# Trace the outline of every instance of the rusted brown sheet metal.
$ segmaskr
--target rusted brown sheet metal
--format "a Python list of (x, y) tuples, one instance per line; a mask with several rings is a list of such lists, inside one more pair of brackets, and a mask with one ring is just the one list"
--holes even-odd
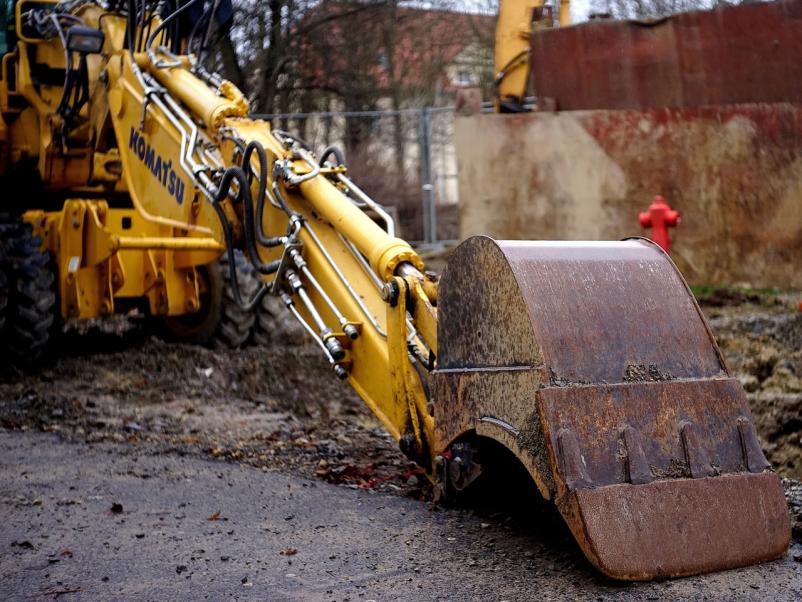
[(557, 242), (498, 242), (475, 236), (456, 249), (441, 279), (439, 294), (439, 358), (432, 385), (439, 439), (434, 446), (441, 452), (471, 432), (501, 442), (523, 462), (545, 497), (554, 500), (585, 554), (603, 572), (618, 579), (643, 579), (696, 573), (749, 564), (780, 556), (789, 544), (790, 524), (779, 481), (760, 450), (742, 387), (728, 372), (700, 310), (670, 259), (652, 243), (640, 240), (609, 243)]
[[(744, 391), (736, 379), (683, 380), (574, 387), (550, 387), (541, 389), (539, 403), (547, 437), (558, 461), (564, 466), (575, 463), (577, 471), (563, 471), (561, 481), (566, 489), (576, 488), (577, 483), (595, 487), (629, 482), (688, 477), (705, 477), (748, 470), (747, 453), (757, 441), (747, 417), (749, 412)], [(582, 458), (568, 458), (571, 437), (575, 438)], [(752, 468), (758, 473), (770, 466), (764, 459)]]
[(658, 375), (644, 375), (643, 379), (697, 378), (719, 376), (724, 372), (723, 362), (699, 310), (676, 269), (657, 246), (641, 240), (620, 242), (505, 241), (500, 245), (513, 272), (527, 307), (535, 337), (539, 344), (553, 384), (615, 383), (639, 378), (637, 373), (655, 365)]
[(573, 27), (538, 31), (532, 37), (532, 74), (535, 93), (540, 97), (554, 99), (558, 109), (639, 109), (651, 107), (686, 107), (719, 104), (765, 102), (802, 102), (802, 0), (784, 0), (711, 10), (682, 13), (653, 23), (608, 21), (591, 22)]
[[(775, 559), (784, 553), (790, 542), (788, 513), (779, 479), (773, 473), (753, 474), (740, 473), (711, 478), (658, 481), (642, 485), (622, 485), (574, 490), (560, 506), (583, 550), (594, 565), (605, 574), (624, 580), (642, 580), (663, 577), (672, 577), (728, 569)], [(582, 530), (576, 529), (571, 523), (582, 525)]]

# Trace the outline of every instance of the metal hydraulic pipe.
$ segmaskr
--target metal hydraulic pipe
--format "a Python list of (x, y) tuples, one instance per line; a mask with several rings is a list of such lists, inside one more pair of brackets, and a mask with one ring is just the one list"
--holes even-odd
[(334, 303), (323, 287), (319, 283), (310, 271), (306, 262), (303, 258), (300, 252), (296, 249), (291, 249), (290, 254), (296, 265), (296, 266), (312, 285), (329, 308), (343, 329), (343, 331), (350, 339), (354, 340), (359, 337), (359, 333), (355, 326), (349, 322)]
[(395, 237), (395, 223), (391, 216), (375, 201), (369, 196), (351, 180), (346, 176), (342, 174), (337, 174), (336, 177), (342, 183), (363, 203), (375, 211), (385, 223), (387, 235)]
[(337, 376), (342, 379), (346, 378), (348, 374), (344, 367), (337, 363), (326, 346), (321, 338), (301, 315), (296, 308), (291, 296), (286, 293), (282, 293), (281, 298), (287, 308), (293, 315), (312, 338), (321, 348)]
[(379, 292), (381, 292), (384, 284), (379, 278), (362, 255), (351, 242), (338, 233), (339, 237), (347, 247), (352, 255)]
[[(371, 324), (378, 334), (386, 339), (387, 334), (366, 305), (363, 298), (353, 287), (331, 255), (318, 237), (310, 223), (304, 224), (304, 230), (311, 238), (326, 259), (327, 262), (348, 291), (354, 301), (359, 307), (365, 317)], [(370, 270), (370, 265), (365, 267)]]
[(116, 239), (112, 239), (116, 250), (137, 249), (189, 250), (200, 250), (221, 251), (225, 251), (225, 246), (216, 240), (211, 238), (197, 238), (187, 237), (181, 238), (159, 237), (116, 237)]
[(291, 287), (301, 300), (304, 306), (319, 330), (319, 335), (328, 351), (337, 362), (345, 358), (345, 352), (341, 344), (336, 338), (332, 329), (326, 325), (307, 293), (299, 276), (292, 270), (287, 270), (286, 274), (286, 278)]
[(299, 188), (304, 197), (310, 202), (323, 219), (329, 222), (337, 230), (354, 243), (358, 250), (366, 256), (372, 268), (385, 280), (389, 280), (393, 275), (396, 267), (403, 262), (408, 262), (422, 270), (424, 269), (423, 261), (406, 241), (388, 235), (383, 229), (352, 203), (322, 174), (299, 184)]

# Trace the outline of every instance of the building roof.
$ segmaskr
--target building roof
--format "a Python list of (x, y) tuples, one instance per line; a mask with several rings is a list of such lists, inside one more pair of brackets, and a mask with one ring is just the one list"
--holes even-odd
[(302, 35), (299, 71), (309, 86), (334, 90), (357, 82), (347, 80), (357, 78), (379, 90), (389, 90), (396, 86), (405, 90), (427, 90), (443, 78), (445, 68), (456, 61), (466, 62), (471, 48), (492, 47), (496, 18), (492, 16), (449, 11), (379, 5), (329, 1), (320, 4), (308, 12), (299, 27), (310, 31), (309, 35)]

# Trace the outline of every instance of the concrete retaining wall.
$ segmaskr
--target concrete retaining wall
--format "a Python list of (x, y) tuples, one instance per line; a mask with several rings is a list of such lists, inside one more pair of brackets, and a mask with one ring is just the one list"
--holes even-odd
[(459, 170), (461, 236), (484, 234), (507, 239), (613, 239), (644, 234), (637, 221), (638, 212), (646, 209), (654, 194), (663, 194), (683, 216), (679, 228), (672, 231), (675, 242), (672, 256), (691, 283), (746, 285), (756, 287), (802, 288), (802, 105), (775, 103), (635, 111), (605, 110), (509, 115), (476, 115), (457, 118), (455, 133)]

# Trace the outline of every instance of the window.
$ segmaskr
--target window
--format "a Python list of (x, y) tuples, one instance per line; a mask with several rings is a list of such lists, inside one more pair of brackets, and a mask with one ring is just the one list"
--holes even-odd
[(461, 69), (457, 71), (456, 83), (463, 86), (469, 86), (474, 83), (474, 79), (473, 75), (469, 70), (465, 69)]

